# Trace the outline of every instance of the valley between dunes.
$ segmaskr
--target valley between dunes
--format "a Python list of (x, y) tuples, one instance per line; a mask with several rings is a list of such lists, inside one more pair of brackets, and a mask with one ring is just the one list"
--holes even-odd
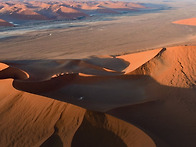
[(0, 144), (3, 146), (10, 146), (23, 147), (27, 146), (56, 147), (82, 146), (89, 147), (107, 147), (112, 146), (121, 147), (125, 146), (132, 147), (183, 147), (187, 146), (192, 147), (196, 146), (195, 140), (196, 136), (196, 120), (195, 116), (196, 108), (196, 63), (196, 46), (176, 46), (117, 56), (93, 56), (81, 59), (26, 60), (7, 60), (1, 61), (0, 68), (0, 125)]

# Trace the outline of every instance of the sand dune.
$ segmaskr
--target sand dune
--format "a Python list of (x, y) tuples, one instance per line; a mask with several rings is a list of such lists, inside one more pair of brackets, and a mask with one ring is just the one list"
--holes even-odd
[[(0, 80), (0, 87), (1, 93), (0, 97), (1, 103), (0, 107), (1, 125), (0, 129), (2, 133), (1, 134), (0, 141), (1, 145), (6, 146), (51, 146), (66, 146), (77, 146), (81, 144), (86, 144), (86, 146), (117, 146), (143, 146), (147, 145), (151, 146), (155, 146), (151, 138), (147, 136), (144, 132), (132, 125), (103, 113), (92, 112), (76, 106), (66, 103), (61, 102), (46, 98), (41, 96), (19, 91), (13, 88), (12, 84), (13, 80), (12, 79)], [(96, 130), (97, 134), (94, 134)], [(101, 141), (99, 137), (102, 137)]]
[(72, 19), (75, 18), (76, 19), (80, 17), (88, 16), (88, 15), (75, 9), (63, 6), (59, 6), (61, 7), (57, 10), (57, 13), (61, 15), (63, 17)]
[(29, 7), (22, 3), (13, 3), (9, 5), (8, 4), (6, 5), (3, 3), (1, 3), (2, 7), (0, 10), (0, 17), (6, 18), (7, 19), (6, 17), (14, 19), (25, 20), (44, 20), (48, 19), (46, 17), (41, 15), (30, 8)]
[(0, 27), (3, 26), (7, 27), (11, 27), (14, 26), (14, 25), (2, 19), (0, 19)]
[(186, 19), (175, 21), (172, 23), (176, 24), (187, 25), (196, 26), (196, 18), (190, 18)]
[(0, 18), (3, 18), (15, 21), (16, 20), (42, 20), (55, 19), (53, 20), (60, 19), (80, 19), (84, 17), (87, 17), (92, 14), (106, 13), (104, 14), (111, 13), (109, 14), (116, 13), (121, 13), (121, 11), (129, 11), (134, 9), (138, 9), (145, 8), (142, 4), (137, 3), (123, 2), (106, 2), (98, 1), (94, 2), (88, 1), (57, 1), (59, 0), (51, 2), (43, 1), (40, 2), (36, 1), (15, 2), (17, 1), (10, 2), (12, 1), (6, 2), (0, 2)]
[(195, 62), (196, 46), (178, 46), (118, 56), (95, 56), (84, 59), (60, 60), (10, 61), (2, 61), (0, 75), (0, 90), (3, 91), (0, 96), (0, 119), (2, 126), (0, 126), (1, 135), (0, 139), (0, 143), (6, 146), (12, 145), (19, 146), (78, 146), (82, 144), (86, 144), (86, 146), (118, 146), (151, 147), (155, 146), (159, 147), (174, 146), (195, 146), (196, 123), (195, 114), (196, 91), (195, 87), (196, 83), (196, 78), (195, 74), (196, 66)]
[(153, 58), (162, 50), (164, 49), (156, 49), (158, 50), (153, 50), (142, 52), (130, 54), (124, 55), (118, 57), (116, 58), (122, 59), (130, 63), (129, 66), (125, 69), (124, 70), (125, 73), (129, 73), (133, 71), (148, 61)]

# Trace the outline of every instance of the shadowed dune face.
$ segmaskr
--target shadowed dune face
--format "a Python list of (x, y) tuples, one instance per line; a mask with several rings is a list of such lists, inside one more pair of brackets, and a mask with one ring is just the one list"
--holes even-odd
[[(145, 76), (128, 76), (130, 75), (125, 76), (123, 70), (126, 70), (128, 61), (120, 58), (109, 57), (107, 60), (105, 58), (101, 58), (100, 57), (98, 61), (97, 58), (93, 58), (85, 59), (85, 61), (79, 60), (62, 60), (54, 62), (54, 61), (43, 62), (31, 62), (34, 66), (38, 65), (38, 68), (32, 68), (32, 66), (23, 64), (19, 62), (12, 65), (24, 70), (31, 75), (29, 79), (24, 81), (20, 80), (14, 80), (13, 85), (16, 89), (24, 91), (49, 97), (53, 95), (52, 97), (61, 101), (70, 102), (89, 109), (102, 111), (114, 108), (120, 106), (137, 103), (144, 102), (150, 97), (147, 93), (144, 86), (141, 86), (151, 83), (156, 84), (156, 82), (150, 82), (154, 80)], [(145, 53), (149, 55), (144, 61), (153, 57), (156, 56), (159, 50), (153, 51), (146, 51)], [(117, 61), (113, 63), (117, 65), (115, 68), (103, 62), (99, 64), (95, 62), (105, 60), (109, 62)], [(134, 59), (139, 61), (142, 56), (136, 54)], [(78, 73), (89, 74), (92, 76), (81, 76), (77, 74)], [(138, 66), (142, 65), (142, 62), (135, 62), (134, 66)], [(118, 66), (120, 66), (123, 65), (121, 72)], [(71, 70), (73, 72), (77, 72), (76, 74), (70, 74)], [(51, 76), (57, 73), (57, 77)], [(78, 100), (84, 97), (83, 101)], [(94, 62), (96, 65), (89, 64)], [(96, 98), (93, 101), (92, 97)], [(107, 103), (104, 102), (107, 98)], [(55, 67), (51, 70), (52, 66)], [(50, 66), (50, 68), (44, 68)], [(30, 60), (28, 64), (31, 63)], [(91, 91), (86, 91), (88, 89)], [(122, 64), (124, 61), (124, 65)]]
[[(36, 132), (37, 133), (28, 144), (28, 137), (24, 136), (17, 141), (12, 142), (16, 144), (27, 144), (41, 146), (46, 146), (54, 144), (61, 146), (77, 146), (81, 144), (102, 146), (156, 146), (160, 147), (173, 146), (195, 146), (196, 122), (195, 116), (196, 108), (196, 91), (195, 87), (196, 83), (196, 77), (195, 73), (196, 67), (195, 51), (196, 46), (180, 46), (178, 47), (173, 47), (114, 57), (109, 56), (99, 57), (91, 57), (86, 59), (76, 60), (72, 60), (20, 61), (3, 61), (11, 67), (9, 67), (3, 64), (0, 73), (1, 78), (14, 78), (14, 80), (8, 79), (1, 80), (0, 88), (2, 92), (0, 96), (2, 102), (0, 106), (2, 111), (0, 114), (4, 125), (0, 128), (3, 132), (2, 139), (3, 144), (7, 145), (9, 140), (13, 140), (20, 128), (24, 130), (21, 135), (26, 134), (32, 134), (28, 131), (31, 124), (34, 128), (42, 128)], [(20, 113), (22, 117), (21, 120), (27, 120), (23, 122), (16, 123), (17, 128), (9, 127), (6, 124), (11, 124), (17, 120)], [(16, 130), (16, 134), (10, 135), (12, 129)], [(8, 75), (7, 71), (15, 71), (14, 74)], [(11, 117), (7, 117), (15, 114), (16, 110), (18, 111), (17, 116)], [(28, 72), (29, 78), (21, 76)], [(146, 132), (149, 136), (137, 128), (135, 126)], [(7, 141), (5, 136), (11, 137)], [(103, 136), (109, 140), (107, 143)], [(103, 138), (98, 141), (99, 136)], [(19, 77), (12, 75), (20, 75)], [(20, 142), (23, 138), (23, 143)], [(7, 133), (5, 131), (8, 127)]]
[[(129, 144), (133, 145), (142, 146), (149, 144), (149, 146), (155, 146), (151, 138), (147, 136), (144, 132), (134, 126), (113, 117), (103, 114), (105, 113), (89, 112), (82, 108), (69, 104), (46, 98), (41, 96), (19, 91), (13, 88), (12, 84), (13, 80), (9, 79), (0, 80), (0, 89), (1, 93), (0, 98), (1, 102), (0, 107), (0, 120), (1, 124), (0, 131), (2, 132), (0, 136), (0, 141), (1, 145), (6, 146), (40, 146), (44, 147), (47, 146), (54, 147), (58, 146), (60, 147), (65, 146), (63, 147), (75, 146), (83, 144), (90, 145), (100, 137), (107, 136), (108, 141), (116, 141), (117, 145), (121, 145), (128, 146)], [(106, 140), (103, 138), (97, 142), (97, 146), (102, 145), (107, 145)], [(81, 140), (80, 136), (81, 137), (85, 136), (91, 136), (91, 139), (85, 140)], [(96, 135), (96, 130), (99, 130), (99, 134)], [(89, 128), (91, 131), (87, 132)]]
[(117, 147), (136, 146), (148, 146), (155, 147), (155, 145), (152, 140), (148, 137), (141, 131), (139, 130), (135, 127), (134, 126), (110, 116), (103, 113), (91, 111), (86, 111), (83, 122), (74, 136), (73, 140), (72, 141), (72, 145), (73, 147), (77, 147), (81, 145), (82, 144), (86, 146), (93, 146), (98, 147), (102, 146), (105, 147), (112, 146)]
[[(195, 72), (196, 67), (195, 64), (195, 55), (196, 51), (194, 45), (189, 47), (173, 47), (169, 48), (164, 51), (159, 53), (156, 57), (129, 74), (132, 75), (147, 75), (154, 78), (157, 82), (161, 84), (159, 90), (154, 87), (154, 93), (158, 92), (157, 99), (156, 101), (136, 105), (132, 106), (126, 106), (114, 109), (109, 111), (108, 113), (122, 119), (136, 124), (147, 131), (156, 142), (157, 146), (195, 146), (195, 126), (196, 120), (194, 116), (195, 111), (196, 95), (195, 83), (196, 79)], [(153, 89), (150, 86), (149, 89)]]
[(24, 79), (28, 79), (29, 77), (29, 75), (25, 72), (17, 68), (12, 67), (8, 67), (0, 71), (0, 79), (7, 79), (8, 78), (19, 79), (23, 80)]

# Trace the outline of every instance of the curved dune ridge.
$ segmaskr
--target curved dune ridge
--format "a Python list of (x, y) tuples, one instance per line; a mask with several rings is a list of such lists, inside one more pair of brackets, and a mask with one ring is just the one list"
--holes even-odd
[(175, 21), (172, 23), (176, 24), (187, 25), (196, 26), (196, 18), (190, 18), (186, 19)]
[(78, 146), (82, 145), (91, 146), (116, 146), (151, 147), (155, 146), (159, 147), (176, 146), (195, 146), (196, 129), (196, 120), (195, 116), (196, 108), (196, 91), (195, 87), (196, 83), (196, 61), (195, 57), (196, 51), (196, 46), (178, 46), (118, 56), (93, 56), (85, 59), (59, 60), (4, 61), (0, 65), (0, 102), (0, 120), (2, 125), (0, 127), (0, 143), (5, 146), (67, 146)]

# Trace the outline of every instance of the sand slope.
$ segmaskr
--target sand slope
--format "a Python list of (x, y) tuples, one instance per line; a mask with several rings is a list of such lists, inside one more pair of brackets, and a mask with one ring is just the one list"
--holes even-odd
[[(14, 89), (12, 85), (13, 79), (9, 79), (5, 80), (0, 80), (0, 88), (1, 92), (0, 99), (1, 103), (0, 108), (0, 118), (1, 125), (0, 129), (1, 133), (0, 140), (1, 145), (6, 146), (31, 146), (54, 147), (58, 146), (60, 147), (77, 146), (84, 143), (88, 146), (94, 145), (95, 146), (124, 146), (128, 145), (132, 146), (145, 146), (147, 143), (150, 146), (155, 146), (152, 140), (142, 131), (134, 126), (110, 116), (100, 113), (88, 111), (82, 108), (66, 103), (50, 99), (40, 96), (20, 91)], [(101, 139), (97, 137), (102, 137), (104, 134), (106, 138)], [(98, 129), (98, 134), (95, 134), (95, 130), (97, 132)], [(86, 137), (83, 139), (80, 137)]]
[(2, 19), (0, 19), (0, 28), (2, 26), (6, 27), (10, 27), (14, 26), (14, 25)]
[(176, 24), (187, 25), (196, 26), (196, 18), (190, 18), (186, 19), (175, 21), (172, 23)]
[(157, 56), (145, 64), (129, 74), (132, 75), (144, 75), (152, 77), (156, 82), (162, 84), (156, 87), (152, 86), (148, 89), (153, 91), (151, 91), (152, 96), (154, 95), (157, 99), (156, 101), (136, 105), (123, 107), (111, 110), (108, 113), (127, 121), (138, 125), (147, 130), (146, 130), (156, 142), (157, 146), (195, 146), (195, 125), (196, 120), (194, 116), (195, 110), (196, 112), (195, 105), (196, 99), (195, 78), (196, 80), (195, 71), (196, 68), (195, 61), (196, 63), (195, 56), (196, 51), (194, 46), (186, 47), (174, 47), (168, 48)]
[(196, 66), (195, 62), (196, 46), (178, 46), (119, 56), (95, 56), (84, 59), (60, 60), (3, 61), (1, 65), (0, 79), (0, 91), (3, 91), (0, 96), (1, 105), (0, 120), (2, 125), (0, 129), (2, 133), (0, 139), (0, 143), (6, 146), (11, 145), (30, 146), (78, 146), (82, 144), (89, 146), (118, 146), (151, 147), (156, 146), (160, 147), (173, 146), (195, 146), (196, 122), (195, 115), (196, 109), (195, 105), (196, 99), (196, 78), (195, 74)]

